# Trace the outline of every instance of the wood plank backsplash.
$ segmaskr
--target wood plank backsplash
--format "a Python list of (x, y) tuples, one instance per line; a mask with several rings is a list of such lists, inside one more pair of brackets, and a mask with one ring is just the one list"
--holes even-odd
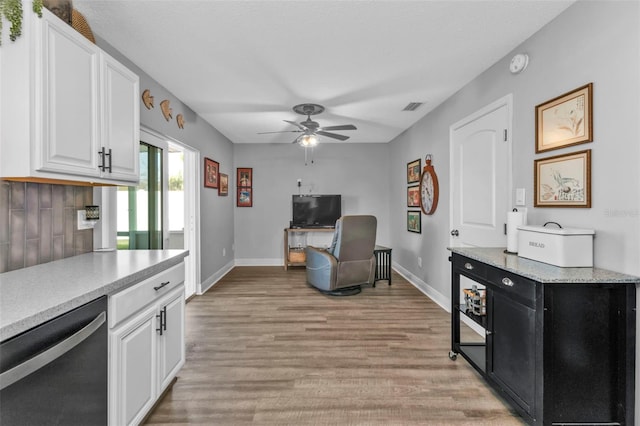
[(20, 182), (0, 180), (0, 273), (48, 262), (93, 251), (93, 229), (77, 230), (77, 210), (84, 209), (84, 205), (92, 205), (93, 191), (92, 187)]

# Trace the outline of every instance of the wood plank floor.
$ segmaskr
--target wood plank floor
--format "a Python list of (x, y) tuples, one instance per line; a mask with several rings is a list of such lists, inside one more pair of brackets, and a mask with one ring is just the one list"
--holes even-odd
[(207, 293), (191, 300), (186, 308), (186, 362), (176, 383), (147, 420), (147, 424), (191, 424), (236, 425), (252, 424), (283, 425), (523, 425), (521, 419), (487, 387), (478, 374), (461, 357), (456, 361), (449, 360), (450, 338), (450, 315), (394, 272), (392, 286), (380, 281), (375, 287), (365, 287), (359, 295), (346, 297), (325, 296), (306, 284), (304, 269), (284, 271), (282, 267), (236, 267)]

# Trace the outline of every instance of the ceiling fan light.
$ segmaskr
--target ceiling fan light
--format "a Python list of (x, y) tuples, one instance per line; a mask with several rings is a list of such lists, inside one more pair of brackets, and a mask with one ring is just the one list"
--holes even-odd
[(300, 137), (299, 144), (304, 147), (312, 147), (317, 145), (318, 143), (318, 138), (314, 135), (304, 135)]

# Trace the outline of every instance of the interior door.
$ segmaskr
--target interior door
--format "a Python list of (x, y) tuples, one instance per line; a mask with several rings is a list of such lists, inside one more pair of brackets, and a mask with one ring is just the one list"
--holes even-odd
[(510, 205), (511, 171), (510, 129), (511, 115), (511, 94), (451, 126), (451, 246), (474, 246), (495, 247), (506, 246), (506, 237), (505, 232), (507, 211)]

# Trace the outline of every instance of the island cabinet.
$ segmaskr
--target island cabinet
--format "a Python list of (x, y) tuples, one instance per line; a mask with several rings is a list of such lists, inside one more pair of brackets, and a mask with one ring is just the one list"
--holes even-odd
[[(640, 278), (595, 268), (561, 268), (507, 254), (502, 249), (484, 248), (453, 248), (451, 257), (452, 349), (449, 355), (453, 361), (460, 355), (468, 361), (505, 400), (511, 404), (527, 423), (545, 425), (576, 424), (605, 425), (634, 425), (634, 409), (636, 286)], [(476, 306), (463, 296), (475, 289), (483, 306)], [(472, 328), (481, 331), (480, 337)]]
[(45, 8), (40, 18), (25, 5), (23, 20), (23, 33), (14, 43), (5, 36), (0, 51), (0, 90), (2, 94), (0, 101), (0, 177), (10, 179), (47, 179), (118, 184), (138, 183), (139, 177), (139, 77)]
[(184, 329), (184, 264), (182, 263), (117, 293), (109, 297), (110, 354), (109, 409), (109, 425), (128, 425), (141, 423), (174, 379), (185, 360)]

